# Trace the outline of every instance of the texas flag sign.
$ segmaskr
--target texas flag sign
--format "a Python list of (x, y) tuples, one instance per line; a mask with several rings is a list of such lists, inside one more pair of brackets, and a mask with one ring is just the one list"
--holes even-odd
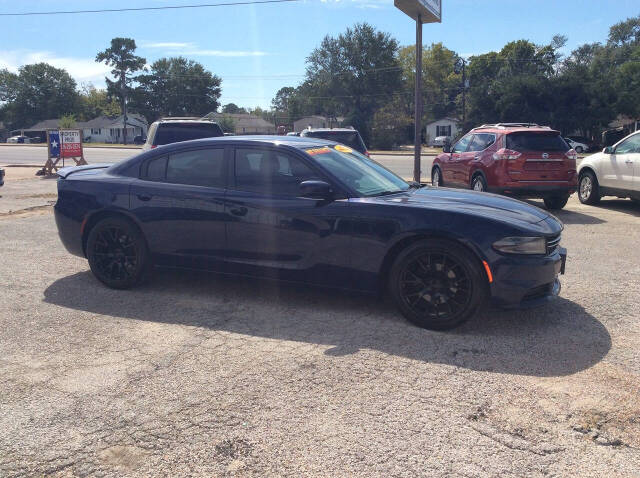
[(60, 158), (60, 136), (58, 131), (49, 131), (48, 135), (49, 145), (49, 158)]
[(80, 132), (79, 130), (61, 130), (60, 133), (62, 147), (61, 154), (61, 158), (77, 157), (81, 157), (83, 156)]

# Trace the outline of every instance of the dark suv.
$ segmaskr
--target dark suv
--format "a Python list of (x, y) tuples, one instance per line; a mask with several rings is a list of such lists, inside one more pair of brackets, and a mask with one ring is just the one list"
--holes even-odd
[(207, 119), (193, 118), (164, 118), (153, 123), (149, 128), (146, 141), (143, 146), (142, 150), (148, 150), (162, 145), (191, 140), (198, 139), (223, 136), (223, 132), (220, 126), (216, 123)]
[(301, 137), (307, 137), (324, 139), (340, 143), (352, 148), (357, 151), (367, 156), (370, 156), (360, 134), (357, 130), (349, 128), (318, 128), (316, 129), (309, 129), (303, 130), (300, 134)]
[(565, 206), (569, 197), (577, 188), (576, 162), (577, 154), (565, 141), (559, 132), (548, 127), (529, 123), (501, 123), (480, 126), (472, 130), (451, 146), (445, 145), (443, 152), (434, 159), (431, 175), (433, 185), (464, 187), (480, 191), (486, 191), (527, 198), (542, 198), (547, 209), (560, 209)]

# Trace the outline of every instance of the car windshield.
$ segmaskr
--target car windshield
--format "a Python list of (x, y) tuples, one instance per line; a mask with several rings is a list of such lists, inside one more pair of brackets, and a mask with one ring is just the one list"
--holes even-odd
[(311, 155), (318, 164), (338, 178), (349, 187), (356, 191), (359, 195), (367, 197), (391, 194), (408, 190), (411, 186), (402, 179), (376, 162), (359, 153), (341, 145), (331, 147), (325, 147), (308, 149), (306, 152)]
[(565, 152), (571, 149), (558, 133), (523, 132), (515, 132), (507, 135), (507, 148), (513, 150), (520, 152), (527, 151), (538, 151)]
[(161, 123), (158, 128), (156, 137), (154, 141), (155, 145), (162, 145), (191, 140), (198, 139), (223, 136), (223, 133), (219, 125), (215, 123), (193, 123), (186, 122), (182, 123)]
[(358, 132), (356, 131), (312, 131), (307, 134), (308, 137), (321, 138), (340, 143), (348, 146), (360, 152), (366, 151), (366, 148)]

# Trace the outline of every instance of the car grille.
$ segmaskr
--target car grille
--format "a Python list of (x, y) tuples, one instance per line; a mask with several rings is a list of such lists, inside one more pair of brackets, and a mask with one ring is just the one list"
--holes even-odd
[(560, 244), (561, 238), (561, 234), (556, 234), (558, 235), (547, 237), (546, 240), (546, 244), (547, 254), (549, 255), (554, 253), (558, 248)]

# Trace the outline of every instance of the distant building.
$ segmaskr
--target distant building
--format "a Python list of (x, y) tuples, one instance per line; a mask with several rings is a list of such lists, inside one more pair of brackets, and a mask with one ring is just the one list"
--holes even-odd
[(261, 134), (270, 135), (276, 134), (276, 128), (275, 124), (269, 122), (255, 115), (243, 113), (221, 113), (213, 112), (206, 115), (206, 117), (215, 121), (224, 118), (230, 118), (234, 124), (234, 134), (239, 135)]
[(426, 136), (428, 145), (432, 146), (435, 138), (439, 136), (447, 136), (453, 139), (457, 137), (459, 131), (457, 126), (458, 120), (452, 118), (446, 117), (426, 124)]
[(314, 115), (305, 117), (293, 122), (294, 131), (299, 132), (310, 127), (313, 128), (325, 128), (329, 127), (329, 122), (327, 118), (323, 116)]
[[(116, 144), (124, 142), (124, 115), (117, 116), (119, 117), (112, 118), (105, 116), (101, 116), (85, 122), (76, 122), (74, 128), (83, 130), (83, 142), (94, 142), (109, 143)], [(11, 131), (13, 134), (39, 138), (44, 142), (46, 138), (46, 131), (49, 129), (58, 129), (60, 124), (60, 119), (49, 119), (41, 121), (29, 128)], [(147, 120), (140, 114), (127, 114), (127, 123), (126, 127), (127, 137), (127, 143), (132, 142), (134, 137), (138, 135), (146, 136), (148, 128)]]

